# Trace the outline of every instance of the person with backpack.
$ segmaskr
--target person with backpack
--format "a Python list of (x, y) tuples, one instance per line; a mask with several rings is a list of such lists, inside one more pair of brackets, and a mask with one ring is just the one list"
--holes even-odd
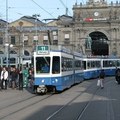
[(104, 83), (105, 73), (103, 69), (102, 69), (99, 76), (101, 89), (105, 88), (104, 87)]

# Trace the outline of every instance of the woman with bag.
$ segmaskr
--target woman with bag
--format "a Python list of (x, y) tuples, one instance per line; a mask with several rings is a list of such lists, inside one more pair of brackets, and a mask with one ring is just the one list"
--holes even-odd
[(103, 85), (104, 82), (105, 74), (104, 70), (101, 70), (99, 77), (99, 79), (97, 83), (97, 86), (100, 86), (102, 90), (104, 87), (104, 83)]

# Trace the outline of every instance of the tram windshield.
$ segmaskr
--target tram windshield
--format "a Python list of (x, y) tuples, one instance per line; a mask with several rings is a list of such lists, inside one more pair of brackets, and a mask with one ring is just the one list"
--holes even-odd
[(50, 71), (50, 57), (36, 57), (36, 73), (40, 73), (38, 74), (43, 73), (41, 74), (45, 73), (49, 73)]

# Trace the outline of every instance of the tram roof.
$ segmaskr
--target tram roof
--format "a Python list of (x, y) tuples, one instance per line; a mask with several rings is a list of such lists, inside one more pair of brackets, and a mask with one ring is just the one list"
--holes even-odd
[[(82, 56), (82, 53), (74, 51), (72, 49), (70, 49), (62, 45), (37, 45), (35, 53), (37, 54), (38, 51), (40, 50), (38, 50), (40, 47), (46, 47), (47, 46), (47, 51), (49, 51), (49, 52), (64, 52), (64, 53), (72, 54), (72, 55), (76, 55), (76, 56)], [(44, 54), (44, 51), (43, 52), (41, 51), (40, 54)], [(46, 52), (45, 52), (46, 55)], [(47, 52), (48, 53), (48, 52)], [(39, 53), (38, 54), (39, 54)]]
[(72, 50), (69, 49), (61, 45), (56, 46), (54, 45), (49, 45), (50, 51), (59, 51), (68, 53), (72, 53)]
[(120, 59), (119, 57), (113, 55), (105, 56), (98, 56), (88, 55), (84, 55), (83, 58), (93, 58), (106, 59)]

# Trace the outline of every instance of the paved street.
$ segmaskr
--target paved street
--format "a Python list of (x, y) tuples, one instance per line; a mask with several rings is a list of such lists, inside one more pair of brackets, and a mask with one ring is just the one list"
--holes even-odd
[(114, 78), (114, 77), (109, 78), (109, 77), (104, 81), (105, 88), (103, 89), (96, 87), (97, 79), (85, 81), (79, 84), (74, 86), (67, 90), (59, 94), (55, 94), (53, 95), (49, 93), (45, 95), (35, 95), (25, 89), (22, 91), (9, 89), (7, 90), (3, 90), (0, 94), (0, 120), (120, 120), (120, 95), (119, 93), (120, 89), (120, 85), (116, 84)]

